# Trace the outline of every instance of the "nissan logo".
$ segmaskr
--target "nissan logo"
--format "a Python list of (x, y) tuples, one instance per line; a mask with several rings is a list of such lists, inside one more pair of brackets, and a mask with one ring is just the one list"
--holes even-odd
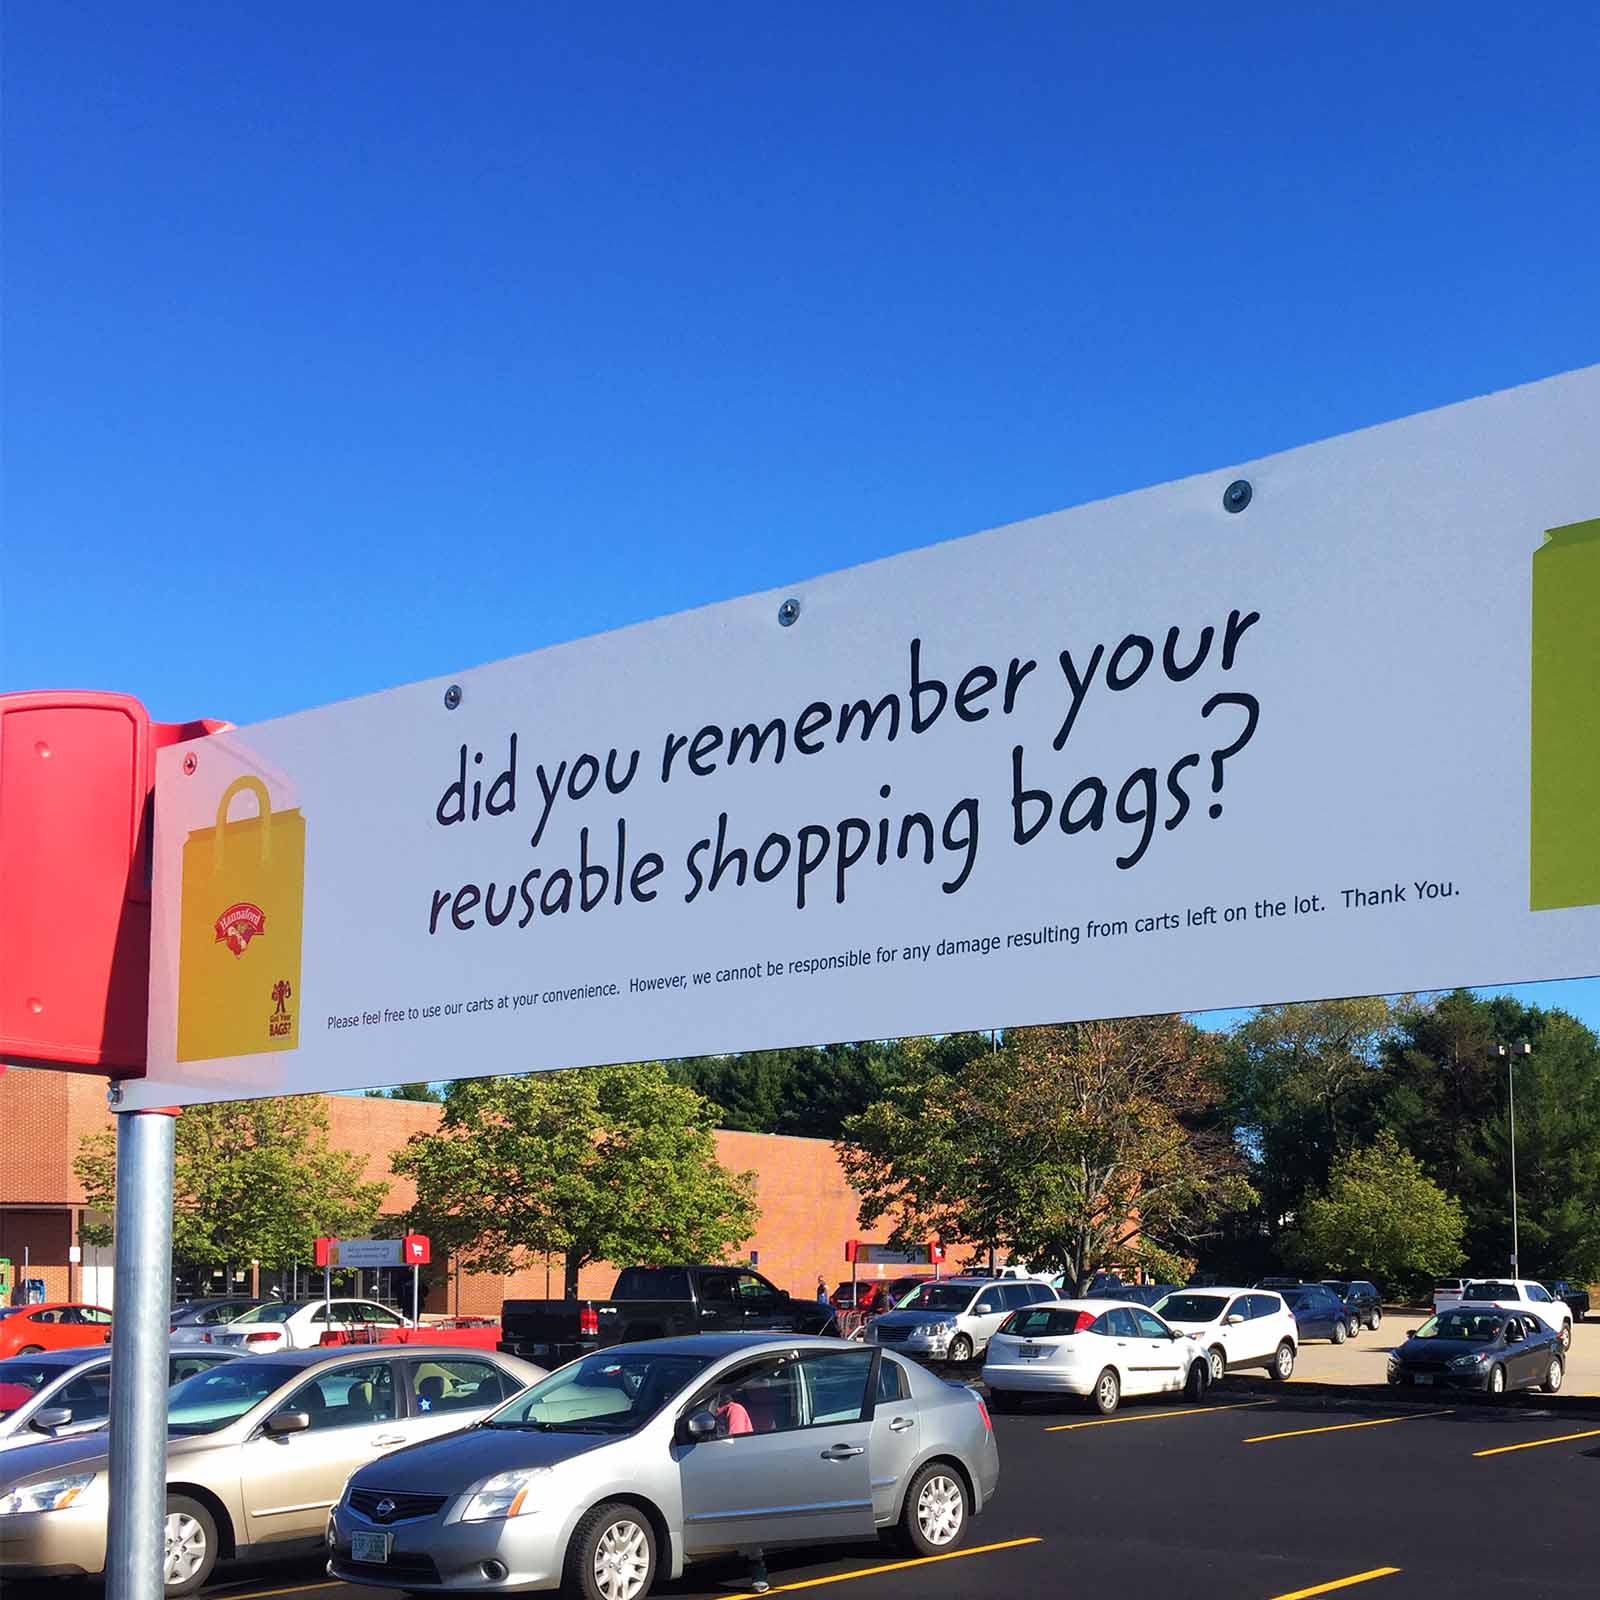
[(375, 1517), (382, 1520), (388, 1520), (397, 1510), (396, 1504), (392, 1499), (386, 1498), (377, 1503), (374, 1509)]

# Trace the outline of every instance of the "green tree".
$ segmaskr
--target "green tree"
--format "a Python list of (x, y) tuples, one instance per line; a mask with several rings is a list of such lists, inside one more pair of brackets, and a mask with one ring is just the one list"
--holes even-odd
[(1417, 1160), (1386, 1130), (1369, 1146), (1352, 1152), (1342, 1160), (1323, 1191), (1308, 1195), (1285, 1242), (1289, 1261), (1318, 1273), (1374, 1277), (1387, 1285), (1414, 1288), (1461, 1265), (1465, 1219), (1461, 1204), (1426, 1176)]
[(414, 1179), (418, 1198), (412, 1219), (433, 1236), (454, 1245), (466, 1270), (507, 1272), (533, 1257), (562, 1258), (566, 1296), (576, 1296), (580, 1268), (595, 1261), (648, 1265), (684, 1261), (718, 1261), (753, 1232), (758, 1218), (754, 1173), (731, 1173), (718, 1162), (709, 1103), (656, 1062), (451, 1083), (437, 1132), (415, 1134), (392, 1161), (394, 1172)]
[(958, 1073), (944, 1071), (928, 1041), (907, 1051), (905, 1075), (882, 1100), (847, 1122), (839, 1148), (846, 1175), (860, 1194), (863, 1227), (889, 1216), (902, 1243), (937, 1235), (943, 1242), (999, 1246), (1035, 1267), (1058, 1267), (1081, 1289), (1098, 1269), (1140, 1266), (1171, 1274), (1222, 1214), (1255, 1198), (1241, 1172), (1243, 1161), (1218, 1111), (1213, 1039), (1174, 1015), (1015, 1030), (997, 1052), (970, 1055)]
[[(385, 1181), (365, 1182), (365, 1156), (329, 1147), (327, 1108), (314, 1096), (268, 1098), (190, 1106), (176, 1119), (175, 1136), (173, 1251), (175, 1259), (198, 1265), (224, 1265), (256, 1260), (276, 1265), (311, 1258), (313, 1242), (318, 1236), (360, 1236), (371, 1232), (390, 1186)], [(115, 1204), (115, 1140), (110, 1132), (85, 1136), (73, 1164), (90, 1206), (112, 1214)], [(111, 1243), (111, 1228), (84, 1229), (87, 1243)]]
[(420, 1082), (366, 1091), (366, 1097), (421, 1103), (441, 1103), (444, 1097), (442, 1093), (430, 1083)]
[(1375, 1105), (1383, 1094), (1382, 1051), (1395, 1026), (1396, 1008), (1381, 996), (1263, 1007), (1235, 1028), (1228, 1039), (1222, 1067), (1228, 1102), (1236, 1133), (1252, 1161), (1252, 1180), (1261, 1195), (1261, 1221), (1274, 1237), (1308, 1188), (1322, 1188), (1341, 1156), (1371, 1132)]

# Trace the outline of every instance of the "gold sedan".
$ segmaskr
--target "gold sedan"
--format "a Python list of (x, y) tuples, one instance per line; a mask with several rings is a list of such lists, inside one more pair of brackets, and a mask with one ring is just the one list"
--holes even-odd
[[(385, 1346), (292, 1352), (230, 1361), (185, 1381), (170, 1392), (164, 1592), (169, 1599), (190, 1594), (205, 1583), (218, 1559), (312, 1553), (320, 1547), (329, 1512), (354, 1470), (395, 1450), (467, 1427), (546, 1374), (540, 1367), (503, 1353), (451, 1347)], [(103, 1432), (12, 1449), (0, 1465), (0, 1566), (10, 1577), (97, 1574), (104, 1570), (108, 1500), (107, 1435)]]

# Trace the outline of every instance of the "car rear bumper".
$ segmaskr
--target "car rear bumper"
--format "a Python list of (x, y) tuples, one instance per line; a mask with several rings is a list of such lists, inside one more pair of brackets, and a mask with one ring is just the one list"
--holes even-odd
[(1092, 1391), (1100, 1369), (1092, 1373), (1082, 1368), (1053, 1365), (1041, 1361), (986, 1363), (982, 1375), (991, 1390), (1038, 1393), (1067, 1393), (1082, 1396)]

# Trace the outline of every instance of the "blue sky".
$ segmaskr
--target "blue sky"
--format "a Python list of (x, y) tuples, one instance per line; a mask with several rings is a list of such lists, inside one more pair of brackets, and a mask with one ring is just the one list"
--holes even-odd
[[(737, 6), (115, 5), (13, 7), (6, 22), (5, 538), (0, 687), (83, 686), (136, 692), (158, 717), (256, 720), (790, 580), (1377, 422), (1598, 360), (1596, 22), (1588, 6), (1343, 5), (1318, 18), (1277, 6), (1089, 8), (1042, 4)], [(1596, 986), (1564, 985), (1561, 1002), (1600, 1023)]]

